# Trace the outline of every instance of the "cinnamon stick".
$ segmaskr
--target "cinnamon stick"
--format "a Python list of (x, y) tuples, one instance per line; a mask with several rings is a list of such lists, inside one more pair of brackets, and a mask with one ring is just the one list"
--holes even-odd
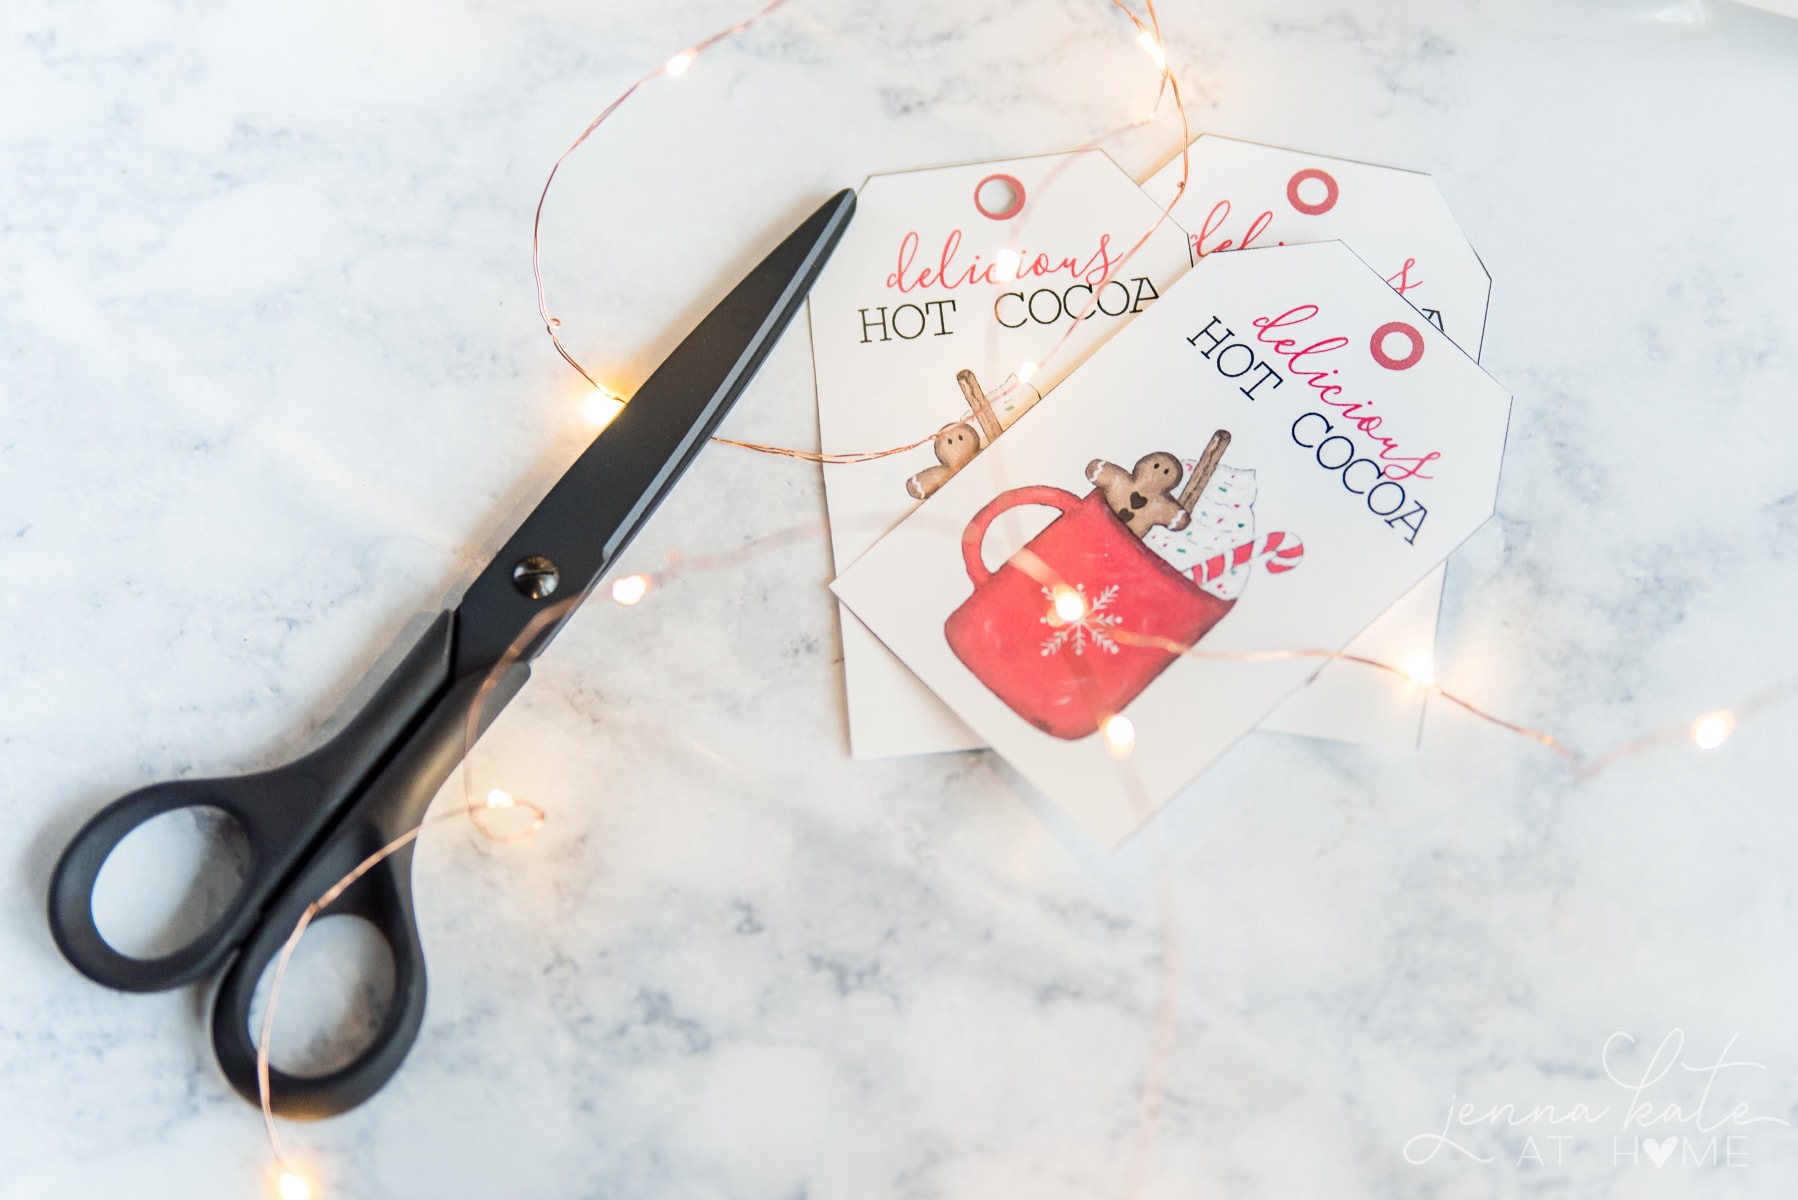
[(1001, 434), (1002, 428), (990, 402), (985, 395), (972, 371), (964, 369), (958, 372), (956, 378), (989, 445)]
[(1179, 499), (1180, 506), (1189, 514), (1195, 509), (1218, 466), (1224, 453), (1231, 441), (1231, 433), (1221, 429), (1214, 433), (1201, 458), (1196, 465)]

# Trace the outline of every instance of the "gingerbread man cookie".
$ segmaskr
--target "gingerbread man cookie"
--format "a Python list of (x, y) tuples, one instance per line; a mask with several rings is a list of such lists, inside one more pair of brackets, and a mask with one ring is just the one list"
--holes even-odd
[(915, 499), (922, 500), (930, 496), (977, 455), (981, 446), (978, 435), (970, 425), (959, 423), (945, 428), (936, 435), (934, 449), (940, 465), (923, 470), (908, 479), (906, 485), (907, 492)]
[(1102, 459), (1094, 459), (1086, 468), (1086, 477), (1104, 494), (1111, 509), (1139, 539), (1153, 527), (1164, 526), (1174, 531), (1182, 530), (1190, 522), (1190, 514), (1173, 495), (1185, 468), (1177, 457), (1167, 452), (1155, 452), (1141, 458), (1131, 472)]

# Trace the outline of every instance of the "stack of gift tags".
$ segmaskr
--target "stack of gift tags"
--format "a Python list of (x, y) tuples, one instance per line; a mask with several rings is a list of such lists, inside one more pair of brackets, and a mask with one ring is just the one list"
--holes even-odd
[[(853, 753), (860, 758), (991, 748), (1102, 841), (1116, 845), (1244, 734), (1255, 728), (1383, 745), (1415, 745), (1425, 710), (1445, 558), (1492, 512), (1511, 401), (1478, 366), (1490, 279), (1428, 175), (1204, 136), (1141, 186), (1099, 151), (872, 176), (860, 191), (857, 219), (810, 296), (822, 449), (847, 455), (936, 437), (909, 453), (825, 469)], [(1341, 653), (1397, 667), (1390, 672), (1318, 654)]]

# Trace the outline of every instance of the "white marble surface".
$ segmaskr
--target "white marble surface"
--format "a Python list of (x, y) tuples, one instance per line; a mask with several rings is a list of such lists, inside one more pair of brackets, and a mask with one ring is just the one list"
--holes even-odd
[[(552, 823), (530, 844), (494, 849), (453, 825), (427, 835), (416, 878), (435, 987), (424, 1035), (397, 1081), (350, 1117), (288, 1131), (321, 1196), (813, 1197), (1788, 1197), (1798, 1176), (1798, 1131), (1771, 1122), (1703, 1135), (1675, 1117), (1624, 1137), (1745, 1135), (1738, 1166), (1612, 1160), (1625, 1092), (1604, 1073), (1604, 1039), (1628, 1030), (1645, 1048), (1610, 1067), (1640, 1078), (1652, 1044), (1682, 1028), (1685, 1063), (1758, 1062), (1720, 1073), (1704, 1122), (1734, 1106), (1798, 1123), (1793, 947), (1791, 704), (1759, 713), (1719, 752), (1671, 747), (1579, 784), (1551, 754), (1438, 707), (1414, 755), (1259, 736), (1235, 750), (1123, 853), (1103, 857), (987, 755), (853, 765), (847, 759), (817, 469), (714, 447), (630, 554), (636, 570), (794, 532), (735, 563), (668, 582), (633, 610), (595, 603), (572, 624), (476, 756), (476, 776), (542, 803)], [(631, 74), (743, 10), (742, 3), (171, 3), (11, 1), (0, 10), (0, 821), (0, 1196), (220, 1197), (268, 1194), (257, 1116), (223, 1088), (203, 1036), (204, 995), (116, 996), (80, 979), (55, 953), (41, 915), (50, 862), (73, 828), (107, 799), (151, 780), (273, 765), (314, 737), (406, 620), (456, 590), (582, 442), (576, 389), (536, 327), (527, 254), (530, 209), (547, 163)], [(1185, 72), (1195, 128), (1435, 171), (1496, 279), (1485, 361), (1517, 394), (1499, 517), (1451, 562), (1439, 670), (1447, 684), (1588, 749), (1743, 698), (1798, 671), (1798, 366), (1795, 362), (1798, 24), (1740, 7), (1665, 0), (1163, 1), (1171, 58)], [(798, 0), (764, 29), (642, 97), (570, 170), (549, 214), (552, 296), (576, 349), (623, 387), (633, 384), (777, 233), (834, 187), (875, 170), (1065, 148), (1138, 116), (1154, 82), (1119, 13), (1097, 0), (862, 5)], [(788, 337), (729, 424), (733, 435), (805, 445), (816, 437), (804, 335)], [(1597, 1125), (1457, 1131), (1485, 1165), (1452, 1150), (1412, 1163), (1450, 1103), (1609, 1107)], [(1170, 121), (1114, 143), (1124, 165), (1145, 174), (1176, 145)], [(1704, 1076), (1676, 1070), (1644, 1098), (1693, 1108)], [(1166, 1082), (1157, 1127), (1138, 1141), (1145, 1076)], [(1529, 1133), (1546, 1161), (1515, 1163)], [(154, 859), (125, 885), (155, 889)]]

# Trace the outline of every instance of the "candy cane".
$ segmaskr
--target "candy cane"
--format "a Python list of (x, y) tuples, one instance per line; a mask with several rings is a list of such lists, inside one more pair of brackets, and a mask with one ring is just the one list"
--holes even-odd
[(1302, 541), (1295, 534), (1280, 532), (1269, 533), (1259, 544), (1252, 540), (1238, 545), (1226, 553), (1217, 555), (1192, 568), (1190, 573), (1194, 581), (1202, 586), (1222, 577), (1225, 573), (1255, 561), (1263, 561), (1270, 574), (1283, 573), (1297, 567), (1302, 560), (1304, 549)]

